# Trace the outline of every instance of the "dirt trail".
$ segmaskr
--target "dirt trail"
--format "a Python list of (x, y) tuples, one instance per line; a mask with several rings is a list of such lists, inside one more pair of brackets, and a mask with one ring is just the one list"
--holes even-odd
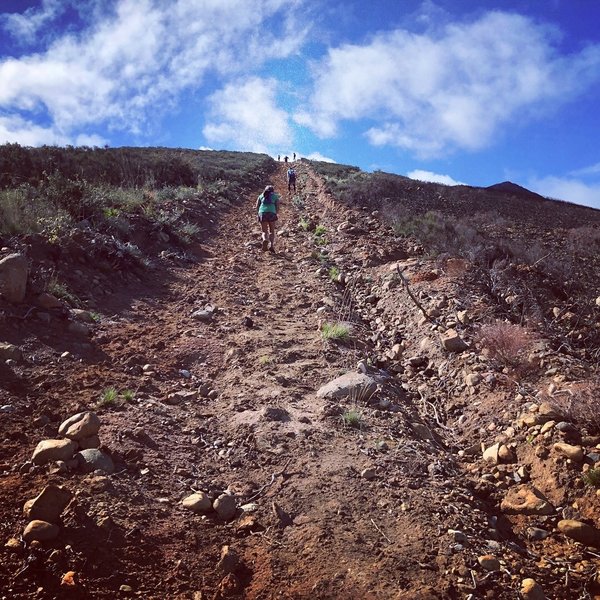
[[(0, 457), (6, 471), (0, 483), (3, 538), (18, 536), (25, 523), (20, 507), (49, 481), (68, 487), (77, 495), (64, 514), (60, 536), (55, 542), (6, 553), (0, 574), (8, 598), (101, 598), (134, 595), (148, 599), (391, 598), (406, 599), (463, 598), (475, 580), (475, 556), (490, 552), (492, 513), (479, 499), (457, 458), (456, 432), (441, 423), (437, 410), (452, 410), (421, 387), (434, 375), (423, 365), (407, 363), (405, 379), (380, 384), (381, 404), (318, 399), (318, 387), (357, 366), (387, 330), (406, 339), (411, 352), (428, 329), (417, 309), (400, 293), (393, 295), (393, 306), (376, 306), (369, 288), (375, 279), (383, 281), (399, 251), (397, 239), (388, 245), (383, 227), (368, 214), (339, 208), (328, 198), (323, 183), (305, 163), (298, 163), (298, 194), (287, 194), (284, 163), (279, 165), (272, 182), (282, 197), (276, 255), (261, 251), (254, 206), (259, 190), (223, 214), (217, 233), (194, 249), (198, 262), (154, 272), (152, 280), (124, 290), (122, 296), (106, 299), (93, 347), (81, 361), (56, 360), (57, 339), (39, 343), (32, 368), (13, 387), (16, 412), (7, 414), (2, 426), (5, 441)], [(11, 467), (27, 462), (38, 440), (55, 436), (60, 422), (75, 412), (95, 407), (102, 421), (101, 445), (114, 459), (118, 471), (110, 477), (36, 468), (19, 474)], [(182, 498), (201, 490), (213, 498), (228, 490), (248, 511), (229, 521), (194, 514), (181, 505)], [(519, 579), (506, 572), (481, 576), (475, 586), (485, 597), (512, 598)], [(320, 321), (333, 320), (353, 314), (351, 343), (324, 342), (319, 331)], [(359, 282), (345, 287), (333, 282), (319, 261), (326, 257)], [(134, 401), (97, 407), (103, 389), (134, 390)], [(452, 277), (445, 277), (425, 288), (430, 299), (452, 292)], [(240, 556), (232, 576), (218, 559), (225, 545)], [(320, 239), (298, 226), (300, 220), (320, 223), (326, 234)], [(362, 424), (357, 430), (345, 425), (340, 414), (355, 408)], [(429, 355), (438, 357), (439, 373), (455, 368), (449, 359), (430, 346)], [(76, 571), (77, 587), (64, 591), (59, 582), (66, 571)], [(459, 529), (469, 536), (468, 557), (463, 553), (465, 540), (448, 538), (448, 529)], [(461, 388), (438, 385), (439, 396), (461, 399)], [(211, 306), (214, 312), (207, 322), (192, 317), (194, 312)], [(518, 570), (523, 550), (506, 546)]]

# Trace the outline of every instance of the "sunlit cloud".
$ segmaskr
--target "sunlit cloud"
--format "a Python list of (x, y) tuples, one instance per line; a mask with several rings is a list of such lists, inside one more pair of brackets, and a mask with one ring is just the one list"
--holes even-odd
[(424, 170), (414, 170), (406, 174), (409, 178), (425, 182), (441, 183), (442, 184), (451, 186), (460, 185), (468, 185), (464, 183), (456, 180), (451, 177), (450, 175), (440, 174)]
[(600, 182), (592, 183), (587, 183), (574, 178), (564, 178), (552, 176), (534, 179), (529, 182), (529, 189), (549, 198), (558, 199), (589, 206), (600, 209)]
[(448, 24), (442, 29), (418, 35), (401, 29), (379, 34), (365, 44), (346, 44), (329, 50), (325, 58), (314, 68), (314, 88), (311, 105), (295, 114), (296, 122), (309, 127), (320, 137), (335, 136), (343, 121), (370, 121), (364, 132), (368, 141), (375, 146), (396, 146), (419, 156), (436, 156), (457, 148), (473, 151), (486, 147), (503, 134), (503, 127), (526, 121), (571, 99), (600, 79), (600, 45), (589, 46), (578, 53), (562, 57), (557, 50), (557, 32), (526, 17), (507, 12), (489, 12), (473, 22)]

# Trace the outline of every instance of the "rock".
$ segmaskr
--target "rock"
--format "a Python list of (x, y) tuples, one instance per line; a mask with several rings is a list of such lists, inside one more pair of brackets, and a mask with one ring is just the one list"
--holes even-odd
[(5, 342), (0, 342), (0, 360), (9, 360), (20, 361), (22, 357), (22, 353), (20, 349), (16, 346), (12, 344)]
[(182, 503), (184, 507), (188, 509), (197, 514), (203, 514), (211, 511), (212, 507), (211, 501), (207, 494), (203, 492), (198, 492), (193, 494), (192, 494), (183, 499)]
[(579, 446), (574, 446), (569, 444), (563, 443), (556, 443), (553, 445), (553, 449), (558, 452), (558, 453), (575, 462), (582, 462), (584, 457), (583, 449)]
[(70, 321), (67, 326), (67, 331), (72, 334), (84, 336), (90, 336), (91, 332), (88, 326), (84, 323), (77, 321)]
[(75, 456), (78, 463), (78, 468), (85, 473), (90, 473), (97, 470), (101, 470), (108, 474), (112, 474), (114, 471), (114, 464), (110, 456), (100, 450), (95, 448), (81, 450)]
[(100, 439), (98, 435), (95, 435), (82, 439), (78, 441), (80, 448), (84, 450), (86, 449), (99, 448), (101, 445)]
[(469, 346), (459, 335), (454, 329), (449, 329), (441, 335), (441, 342), (445, 350), (452, 352), (459, 353), (465, 351)]
[(483, 568), (488, 571), (500, 571), (501, 567), (499, 560), (495, 556), (491, 555), (482, 555), (484, 556), (479, 556), (477, 560), (482, 567)]
[(555, 509), (541, 493), (540, 491), (527, 484), (523, 484), (509, 489), (501, 503), (500, 508), (504, 513), (509, 514), (542, 515), (547, 515), (555, 513)]
[(54, 523), (58, 521), (61, 514), (71, 500), (72, 496), (71, 491), (64, 487), (51, 484), (45, 487), (39, 495), (35, 498), (26, 502), (23, 509), (24, 516), (33, 520), (39, 520)]
[(206, 309), (202, 309), (196, 311), (192, 313), (192, 318), (199, 321), (204, 322), (210, 322), (213, 320), (214, 312), (213, 310)]
[(527, 530), (527, 534), (529, 539), (535, 541), (540, 541), (544, 539), (550, 535), (550, 532), (540, 528), (534, 527), (529, 527)]
[(482, 377), (480, 374), (476, 373), (471, 373), (467, 375), (466, 375), (464, 379), (466, 385), (471, 387), (475, 387), (477, 385), (482, 381)]
[(362, 478), (366, 479), (367, 480), (371, 480), (375, 479), (376, 475), (376, 470), (373, 468), (367, 468), (363, 470), (362, 470), (360, 474)]
[(267, 406), (261, 411), (263, 419), (267, 421), (277, 421), (282, 422), (290, 420), (290, 416), (288, 412), (284, 409), (279, 407), (275, 407)]
[(166, 403), (172, 405), (176, 405), (186, 401), (192, 401), (197, 399), (199, 394), (198, 390), (181, 390), (176, 392), (170, 393), (167, 396)]
[(73, 316), (78, 320), (84, 323), (90, 324), (94, 324), (96, 322), (91, 312), (81, 309), (74, 308), (70, 311)]
[(32, 520), (26, 527), (22, 536), (24, 541), (28, 543), (34, 541), (49, 541), (57, 538), (59, 533), (59, 528), (57, 525), (41, 520)]
[(99, 417), (95, 413), (90, 411), (86, 411), (74, 415), (63, 422), (59, 427), (59, 434), (73, 440), (81, 440), (98, 434), (101, 425)]
[(28, 262), (25, 256), (16, 253), (7, 256), (0, 260), (0, 294), (8, 301), (12, 303), (19, 303), (23, 301), (25, 297), (28, 272)]
[(429, 428), (424, 425), (420, 423), (414, 422), (410, 423), (412, 429), (419, 438), (424, 441), (436, 441), (434, 435)]
[(560, 532), (569, 537), (587, 546), (600, 547), (600, 530), (588, 524), (575, 520), (560, 520), (557, 526)]
[(541, 423), (552, 420), (560, 420), (564, 418), (564, 415), (560, 413), (556, 407), (548, 402), (542, 402), (538, 408), (537, 413), (540, 418)]
[(17, 552), (21, 550), (22, 548), (22, 544), (19, 539), (15, 538), (9, 538), (5, 544), (4, 543), (4, 548), (12, 552)]
[(66, 461), (72, 458), (77, 448), (77, 444), (71, 440), (44, 440), (38, 443), (30, 460), (36, 465), (40, 465), (59, 460)]
[(235, 550), (231, 549), (228, 545), (222, 546), (220, 559), (216, 568), (225, 574), (234, 573), (238, 571), (242, 565), (241, 559)]
[(554, 420), (550, 420), (543, 424), (543, 425), (540, 430), (540, 434), (542, 435), (546, 433), (551, 430), (555, 426), (556, 422)]
[(471, 319), (467, 311), (466, 310), (456, 311), (456, 316), (458, 321), (462, 324), (466, 325), (470, 323)]
[(46, 310), (56, 309), (60, 309), (64, 306), (62, 301), (51, 294), (47, 293), (43, 293), (38, 296), (37, 301), (37, 305)]
[(483, 453), (483, 459), (487, 462), (492, 463), (490, 464), (497, 465), (499, 462), (499, 457), (500, 443), (496, 443), (486, 449)]
[(462, 544), (466, 542), (467, 540), (467, 536), (462, 532), (458, 530), (450, 529), (448, 529), (448, 534), (454, 542), (460, 543)]
[(222, 520), (228, 521), (234, 518), (237, 511), (236, 500), (234, 496), (227, 494), (222, 494), (215, 500), (213, 504), (213, 508), (218, 515)]
[(377, 389), (377, 382), (371, 377), (363, 373), (349, 372), (333, 380), (320, 388), (317, 393), (317, 398), (336, 399), (340, 399), (349, 397), (359, 402), (367, 401)]
[(524, 600), (547, 600), (547, 598), (543, 591), (542, 587), (532, 578), (527, 578), (522, 581), (521, 586), (520, 593)]
[(512, 449), (502, 443), (498, 451), (498, 456), (499, 460), (503, 463), (510, 463), (515, 462), (516, 458), (515, 454)]

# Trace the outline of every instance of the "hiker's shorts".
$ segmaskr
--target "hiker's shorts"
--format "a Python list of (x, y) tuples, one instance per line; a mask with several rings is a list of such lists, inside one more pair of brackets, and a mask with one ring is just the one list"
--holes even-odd
[(259, 214), (258, 217), (259, 222), (273, 222), (277, 221), (278, 218), (276, 213), (268, 212), (264, 212), (266, 213)]

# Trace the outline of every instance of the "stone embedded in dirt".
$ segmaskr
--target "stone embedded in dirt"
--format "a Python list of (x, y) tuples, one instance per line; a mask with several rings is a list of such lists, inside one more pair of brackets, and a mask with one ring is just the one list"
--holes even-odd
[(469, 347), (467, 343), (462, 339), (456, 330), (452, 329), (449, 329), (441, 335), (441, 341), (444, 349), (450, 352), (460, 353), (464, 351)]
[(54, 523), (58, 521), (61, 514), (71, 500), (72, 496), (71, 491), (64, 487), (51, 484), (45, 487), (37, 497), (26, 502), (23, 509), (24, 516), (33, 520), (39, 520)]
[(576, 446), (564, 443), (556, 443), (553, 445), (553, 449), (558, 452), (558, 453), (575, 462), (582, 462), (584, 457), (584, 453), (582, 448), (580, 446)]
[(501, 567), (499, 560), (495, 556), (491, 555), (483, 555), (479, 556), (477, 560), (482, 567), (483, 568), (488, 571), (500, 571)]
[(564, 419), (564, 414), (560, 413), (557, 407), (548, 402), (543, 402), (538, 406), (537, 414), (540, 418), (540, 422), (544, 423), (551, 420), (560, 420)]
[(70, 321), (67, 326), (67, 331), (72, 334), (84, 336), (88, 336), (92, 333), (88, 326), (84, 323), (77, 321)]
[(556, 424), (556, 421), (552, 420), (550, 420), (543, 424), (540, 430), (540, 434), (542, 435), (553, 429)]
[(375, 479), (376, 475), (376, 469), (374, 468), (364, 468), (366, 469), (362, 470), (360, 474), (362, 478), (366, 479), (367, 480), (371, 480)]
[(577, 520), (566, 519), (567, 520), (560, 520), (557, 526), (559, 531), (568, 537), (587, 546), (600, 547), (600, 530), (592, 526)]
[(234, 496), (227, 494), (222, 494), (215, 500), (213, 504), (213, 508), (218, 515), (222, 520), (228, 521), (234, 518), (237, 512), (236, 500)]
[(0, 360), (9, 360), (20, 361), (22, 357), (22, 353), (20, 349), (16, 346), (12, 344), (5, 342), (0, 342)]
[(19, 303), (23, 301), (25, 297), (28, 273), (28, 262), (25, 256), (16, 253), (11, 254), (0, 260), (0, 294), (8, 301), (12, 303)]
[(357, 402), (368, 400), (377, 389), (377, 382), (371, 377), (362, 373), (349, 372), (331, 381), (320, 388), (317, 393), (317, 398), (334, 399), (342, 399), (348, 397), (354, 398)]
[(179, 391), (168, 394), (166, 400), (166, 404), (176, 405), (186, 401), (197, 400), (199, 391), (195, 390), (179, 390)]
[(466, 542), (467, 540), (467, 536), (462, 532), (458, 530), (450, 529), (448, 529), (447, 533), (454, 542), (461, 543), (461, 544)]
[(522, 581), (521, 586), (520, 593), (524, 600), (548, 600), (542, 588), (533, 578), (527, 578)]
[(429, 428), (424, 425), (420, 423), (414, 422), (410, 423), (412, 429), (419, 438), (424, 441), (435, 441), (435, 437)]
[(263, 408), (261, 412), (263, 419), (267, 421), (273, 421), (284, 422), (290, 420), (290, 415), (288, 411), (284, 409), (279, 407), (268, 406)]
[(60, 309), (64, 306), (62, 301), (53, 295), (48, 293), (43, 293), (38, 296), (37, 301), (37, 305), (46, 310), (56, 309)]
[(16, 552), (21, 550), (22, 548), (22, 544), (20, 540), (16, 538), (9, 538), (5, 544), (4, 543), (4, 548), (8, 550), (9, 551)]
[(37, 445), (32, 456), (31, 461), (36, 465), (43, 465), (50, 462), (62, 460), (66, 461), (72, 458), (77, 448), (77, 444), (71, 440), (54, 439), (40, 441)]
[(498, 456), (499, 460), (503, 463), (510, 463), (515, 462), (516, 456), (512, 449), (503, 444), (499, 447)]
[(242, 566), (242, 562), (236, 551), (229, 546), (227, 545), (222, 547), (221, 552), (220, 559), (217, 565), (218, 570), (225, 574), (234, 573), (240, 570)]
[(70, 312), (78, 321), (89, 324), (94, 324), (95, 320), (91, 312), (83, 309), (72, 308)]
[(90, 411), (86, 411), (74, 415), (63, 422), (58, 429), (59, 434), (73, 440), (81, 440), (98, 434), (101, 425), (99, 417), (95, 413)]
[(529, 539), (535, 541), (540, 541), (546, 538), (550, 535), (550, 532), (540, 528), (536, 527), (529, 527), (527, 530), (527, 534)]
[(100, 450), (95, 448), (81, 450), (74, 456), (77, 460), (79, 469), (85, 473), (90, 473), (97, 470), (101, 470), (108, 474), (112, 474), (114, 471), (114, 464), (110, 456)]
[(214, 315), (214, 310), (204, 309), (194, 311), (191, 315), (193, 319), (198, 320), (202, 322), (212, 322)]
[(26, 527), (22, 535), (24, 541), (28, 543), (34, 541), (49, 541), (57, 538), (59, 533), (59, 528), (57, 525), (41, 520), (32, 520)]
[(509, 489), (500, 506), (501, 511), (507, 514), (546, 515), (553, 514), (556, 510), (543, 495), (540, 491), (527, 484), (523, 484)]
[(465, 376), (464, 380), (466, 385), (470, 387), (474, 387), (478, 385), (482, 380), (482, 376), (478, 373), (470, 373)]
[(197, 492), (190, 495), (183, 499), (182, 503), (184, 507), (190, 510), (195, 513), (199, 514), (203, 514), (212, 511), (212, 504), (210, 499), (206, 493), (202, 492)]
[(219, 584), (219, 588), (217, 598), (225, 597), (231, 597), (237, 595), (241, 591), (242, 587), (241, 583), (234, 573), (228, 573), (221, 581)]
[(483, 460), (492, 464), (496, 466), (499, 462), (499, 455), (500, 443), (496, 443), (486, 449), (483, 453)]

